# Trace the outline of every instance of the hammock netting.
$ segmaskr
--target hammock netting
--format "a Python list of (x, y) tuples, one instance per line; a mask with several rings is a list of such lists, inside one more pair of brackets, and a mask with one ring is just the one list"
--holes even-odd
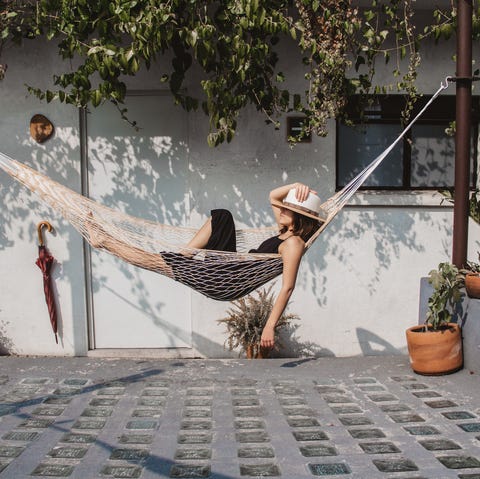
[[(122, 213), (83, 196), (29, 167), (0, 152), (0, 168), (35, 193), (54, 210), (58, 212), (93, 246), (107, 251), (136, 266), (162, 274), (182, 283), (215, 300), (231, 301), (249, 293), (282, 273), (283, 266), (280, 254), (247, 253), (251, 249), (255, 248), (266, 239), (278, 233), (278, 227), (240, 229), (236, 230), (238, 252), (227, 252), (189, 249), (185, 247), (197, 230), (193, 228), (166, 225), (149, 221)], [(306, 251), (371, 174), (392, 150), (443, 89), (448, 87), (448, 78), (429, 101), (393, 143), (343, 188), (321, 205), (327, 216), (326, 220), (306, 244)]]

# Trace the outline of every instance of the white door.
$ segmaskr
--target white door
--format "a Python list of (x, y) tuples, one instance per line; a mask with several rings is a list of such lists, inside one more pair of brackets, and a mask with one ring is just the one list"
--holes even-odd
[[(108, 206), (145, 219), (176, 225), (185, 224), (187, 213), (187, 178), (188, 170), (186, 113), (174, 105), (170, 96), (152, 93), (129, 96), (126, 103), (129, 119), (137, 121), (138, 131), (122, 119), (113, 105), (105, 105), (92, 111), (87, 117), (88, 165), (89, 192), (91, 198)], [(190, 292), (186, 287), (160, 275), (130, 265), (102, 251), (92, 251), (93, 327), (94, 348), (166, 348), (191, 346)]]

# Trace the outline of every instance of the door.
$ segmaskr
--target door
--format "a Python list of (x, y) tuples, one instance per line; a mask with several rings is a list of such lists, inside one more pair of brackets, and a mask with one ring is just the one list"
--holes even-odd
[[(113, 208), (144, 219), (176, 225), (184, 225), (187, 218), (187, 179), (188, 169), (186, 112), (174, 105), (170, 96), (149, 92), (145, 94), (128, 95), (126, 103), (128, 118), (138, 124), (138, 131), (120, 117), (119, 113), (113, 105), (108, 104), (94, 110), (87, 117), (87, 145), (89, 194), (92, 199)], [(92, 328), (93, 348), (160, 348), (191, 347), (190, 291), (185, 287), (158, 274), (140, 269), (102, 251), (92, 250)]]

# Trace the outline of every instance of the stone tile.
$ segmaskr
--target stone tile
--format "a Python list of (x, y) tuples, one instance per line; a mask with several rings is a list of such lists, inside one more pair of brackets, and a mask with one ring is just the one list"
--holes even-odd
[(51, 458), (79, 459), (84, 457), (88, 449), (79, 447), (70, 447), (60, 446), (52, 449), (48, 454)]
[(424, 390), (429, 388), (429, 386), (422, 383), (412, 383), (408, 384), (403, 384), (403, 387), (408, 390)]
[(442, 412), (442, 415), (446, 417), (447, 419), (452, 420), (458, 420), (471, 419), (476, 417), (473, 413), (466, 411), (450, 411), (448, 412)]
[(238, 420), (235, 420), (234, 425), (235, 429), (265, 429), (265, 422), (261, 420), (251, 419), (243, 419)]
[(186, 391), (187, 396), (199, 396), (201, 397), (206, 396), (208, 397), (213, 395), (213, 389), (207, 388), (190, 388)]
[(181, 422), (181, 429), (184, 430), (208, 430), (212, 428), (212, 422), (210, 421), (194, 420), (186, 420)]
[(240, 447), (237, 454), (239, 458), (275, 458), (274, 450), (270, 447)]
[(209, 408), (185, 408), (183, 412), (183, 417), (188, 418), (211, 418), (212, 416), (212, 410)]
[(386, 404), (380, 405), (380, 409), (384, 412), (398, 412), (407, 411), (411, 410), (409, 406), (399, 403), (395, 403), (397, 404)]
[(352, 403), (353, 401), (351, 397), (344, 395), (331, 394), (323, 396), (323, 399), (329, 404), (335, 404)]
[(363, 439), (382, 438), (386, 437), (383, 431), (377, 428), (370, 428), (366, 429), (348, 429), (348, 431), (353, 438), (358, 439)]
[(420, 415), (413, 413), (393, 413), (388, 416), (395, 422), (398, 423), (425, 422), (425, 418), (424, 420)]
[(299, 406), (293, 406), (289, 407), (284, 407), (283, 410), (283, 414), (287, 416), (299, 416), (310, 417), (315, 416), (318, 414), (312, 409), (307, 407)]
[(183, 448), (181, 449), (177, 449), (175, 453), (174, 460), (206, 460), (211, 459), (211, 449), (197, 448)]
[(345, 389), (335, 386), (315, 386), (315, 389), (318, 393), (323, 394), (344, 394), (346, 393)]
[(0, 417), (14, 413), (17, 409), (15, 406), (4, 404), (0, 404)]
[(140, 477), (143, 471), (142, 467), (138, 466), (123, 466), (107, 465), (102, 468), (101, 473), (102, 475), (109, 476), (117, 478), (121, 478), (136, 479)]
[(393, 376), (389, 378), (396, 382), (404, 382), (413, 381), (417, 381), (417, 379), (413, 376), (408, 375), (404, 375), (400, 376)]
[(420, 440), (419, 443), (426, 449), (430, 451), (455, 450), (462, 448), (453, 441), (445, 439), (432, 439), (428, 440)]
[(25, 447), (21, 446), (14, 446), (0, 445), (0, 457), (3, 458), (14, 458), (19, 456), (25, 449)]
[(142, 408), (142, 409), (134, 409), (131, 415), (133, 417), (142, 417), (140, 418), (146, 417), (153, 418), (157, 418), (161, 417), (162, 413), (162, 410), (149, 408), (151, 409)]
[(166, 402), (165, 398), (153, 397), (142, 397), (138, 399), (137, 403), (139, 406), (156, 407), (162, 407), (164, 406)]
[(418, 398), (426, 398), (437, 397), (441, 397), (441, 394), (437, 393), (439, 392), (431, 391), (418, 391), (411, 393)]
[(460, 479), (480, 479), (480, 473), (474, 474), (476, 473), (471, 473), (473, 474), (459, 474), (458, 477)]
[(89, 401), (89, 405), (94, 407), (103, 406), (114, 406), (118, 403), (119, 399), (117, 398), (105, 398), (99, 397), (101, 398), (96, 397), (98, 398), (94, 398)]
[(385, 391), (385, 387), (384, 387), (380, 385), (372, 385), (368, 386), (360, 386), (360, 390), (364, 391), (365, 392), (376, 392)]
[(431, 426), (404, 426), (404, 429), (408, 432), (413, 435), (433, 435), (440, 434), (440, 433), (435, 427)]
[(124, 395), (126, 390), (125, 387), (105, 387), (98, 390), (97, 390), (96, 394), (99, 396), (119, 396)]
[(312, 474), (316, 476), (324, 476), (337, 475), (350, 474), (351, 471), (348, 465), (344, 463), (326, 463), (324, 464), (309, 464), (308, 466)]
[(303, 395), (303, 391), (302, 391), (296, 387), (292, 386), (288, 386), (286, 385), (284, 386), (278, 386), (274, 388), (274, 390), (277, 395), (284, 396), (301, 396)]
[(39, 464), (30, 475), (37, 476), (41, 476), (62, 477), (68, 477), (73, 473), (74, 467), (70, 465), (50, 464)]
[(19, 382), (22, 384), (33, 385), (43, 385), (49, 382), (49, 378), (26, 378)]
[(234, 396), (256, 396), (257, 394), (257, 390), (253, 388), (235, 388), (231, 389), (231, 395)]
[(128, 429), (135, 430), (139, 430), (146, 429), (144, 430), (152, 429), (156, 429), (158, 425), (158, 422), (154, 420), (133, 420), (128, 422), (127, 423), (126, 428)]
[(35, 409), (32, 414), (36, 415), (51, 416), (56, 416), (61, 415), (64, 411), (65, 408), (60, 407), (42, 406)]
[(208, 444), (212, 442), (212, 433), (190, 433), (188, 434), (184, 433), (179, 434), (177, 439), (177, 443), (182, 444)]
[(118, 448), (113, 450), (110, 456), (110, 460), (116, 460), (135, 461), (133, 462), (145, 460), (149, 455), (149, 450), (145, 449), (127, 448)]
[(38, 432), (22, 431), (11, 431), (2, 436), (3, 439), (11, 441), (20, 441), (29, 442), (37, 439), (40, 435)]
[(169, 391), (168, 389), (156, 388), (147, 388), (143, 390), (142, 395), (142, 396), (147, 397), (164, 397), (168, 396)]
[(327, 445), (319, 445), (304, 445), (299, 448), (302, 455), (306, 457), (317, 457), (330, 456), (334, 456), (339, 455), (335, 447)]
[(74, 398), (69, 396), (50, 396), (43, 401), (44, 404), (53, 405), (67, 405), (71, 403)]
[(27, 419), (21, 422), (18, 426), (20, 428), (25, 428), (30, 429), (28, 428), (36, 429), (47, 428), (53, 424), (54, 423), (54, 419), (34, 418), (30, 418), (32, 419)]
[(243, 476), (263, 477), (280, 476), (281, 474), (278, 465), (274, 464), (240, 464), (240, 474)]
[(320, 426), (320, 425), (317, 419), (309, 417), (302, 418), (302, 417), (297, 418), (295, 417), (288, 417), (287, 420), (288, 425), (293, 428), (306, 427), (316, 427)]
[(262, 407), (237, 407), (233, 408), (234, 416), (239, 417), (261, 417), (265, 415), (264, 411)]
[(359, 445), (365, 453), (370, 454), (382, 454), (399, 453), (401, 452), (396, 445), (390, 442), (375, 442), (371, 443), (359, 443)]
[(97, 436), (92, 434), (82, 433), (67, 433), (62, 437), (61, 442), (67, 443), (71, 443), (88, 444), (95, 442)]
[(89, 381), (88, 379), (82, 378), (68, 378), (63, 381), (64, 386), (65, 385), (70, 386), (82, 386), (86, 385)]
[(316, 430), (314, 431), (293, 431), (293, 435), (297, 441), (320, 441), (327, 440), (329, 439), (326, 433), (320, 430)]
[(353, 381), (356, 384), (370, 384), (377, 383), (377, 381), (375, 378), (369, 377), (364, 377), (362, 378), (354, 378)]
[(206, 465), (194, 465), (180, 464), (176, 464), (171, 467), (170, 472), (170, 478), (196, 478), (209, 477), (211, 470), (210, 466)]
[(76, 429), (101, 429), (105, 426), (106, 422), (105, 420), (97, 419), (80, 419), (76, 421), (72, 427)]
[(239, 398), (234, 398), (232, 401), (232, 405), (235, 406), (259, 406), (260, 402), (258, 398), (252, 397), (241, 397)]
[(257, 380), (246, 378), (243, 378), (239, 379), (233, 379), (229, 381), (230, 385), (234, 387), (250, 387), (255, 386), (258, 382)]
[(397, 401), (398, 399), (395, 395), (391, 394), (371, 394), (366, 396), (374, 402), (386, 402)]
[(350, 416), (339, 416), (339, 420), (343, 425), (348, 426), (370, 425), (374, 422), (369, 418), (365, 416), (357, 415), (352, 415)]
[(244, 443), (259, 443), (268, 442), (270, 439), (268, 435), (265, 431), (250, 431), (246, 432), (236, 432), (235, 437), (237, 442)]
[(362, 413), (363, 411), (359, 406), (355, 405), (342, 405), (338, 406), (330, 406), (330, 409), (336, 414), (347, 414), (358, 413)]
[(416, 471), (419, 469), (414, 462), (408, 459), (405, 459), (386, 459), (384, 460), (376, 459), (372, 461), (379, 471), (387, 473), (403, 472), (412, 471)]
[(441, 408), (447, 408), (459, 406), (454, 402), (449, 400), (436, 400), (434, 401), (425, 401), (425, 404), (432, 408), (438, 409)]
[(196, 398), (192, 397), (190, 398), (186, 398), (184, 404), (187, 407), (197, 407), (195, 406), (204, 407), (211, 406), (212, 404), (212, 399), (208, 398)]
[(307, 401), (302, 397), (286, 396), (284, 397), (279, 397), (278, 400), (280, 405), (284, 406), (305, 405), (307, 404)]
[(72, 396), (79, 395), (83, 392), (80, 388), (71, 387), (67, 386), (61, 386), (53, 391), (53, 395), (60, 396)]
[(119, 443), (124, 444), (152, 444), (153, 440), (153, 435), (145, 434), (123, 434), (119, 439)]
[(6, 463), (0, 462), (0, 474), (9, 464), (10, 463)]
[(443, 465), (449, 469), (457, 469), (476, 468), (480, 468), (480, 462), (477, 458), (469, 456), (441, 456), (437, 458)]
[(459, 428), (460, 428), (466, 432), (480, 432), (480, 423), (464, 423), (462, 424), (457, 424)]
[(171, 386), (171, 381), (166, 379), (163, 379), (159, 380), (155, 380), (146, 382), (145, 386), (147, 387), (158, 388), (167, 388)]

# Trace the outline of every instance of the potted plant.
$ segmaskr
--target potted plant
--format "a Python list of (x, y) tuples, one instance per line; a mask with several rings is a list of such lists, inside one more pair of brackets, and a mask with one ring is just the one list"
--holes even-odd
[[(271, 312), (275, 299), (272, 290), (273, 284), (270, 287), (261, 289), (254, 294), (251, 294), (232, 302), (232, 307), (228, 309), (226, 318), (218, 320), (218, 323), (226, 325), (228, 335), (225, 344), (230, 351), (238, 347), (242, 348), (248, 359), (265, 357), (266, 352), (260, 346), (260, 341), (263, 329)], [(276, 335), (281, 329), (286, 327), (292, 321), (300, 318), (296, 315), (283, 313), (276, 325), (275, 329)], [(278, 346), (278, 338), (276, 337), (274, 343)]]
[[(473, 262), (467, 262), (467, 267), (463, 271), (465, 278), (465, 287), (468, 297), (473, 298), (480, 299), (480, 264)], [(479, 255), (479, 261), (480, 259), (480, 253)]]
[(412, 368), (417, 374), (431, 375), (448, 374), (457, 371), (463, 367), (463, 358), (461, 329), (460, 325), (453, 321), (452, 315), (457, 315), (463, 294), (465, 274), (451, 263), (440, 263), (437, 270), (429, 271), (429, 282), (433, 288), (433, 292), (428, 301), (428, 307), (425, 324), (411, 327), (406, 331), (407, 343)]

